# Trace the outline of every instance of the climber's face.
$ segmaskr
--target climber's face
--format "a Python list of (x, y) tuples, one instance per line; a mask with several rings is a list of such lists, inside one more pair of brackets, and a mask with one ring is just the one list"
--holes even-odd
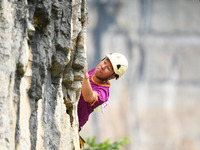
[[(98, 78), (105, 80), (106, 80), (111, 77), (114, 73), (114, 70), (110, 61), (107, 57), (106, 59), (105, 59), (100, 62), (96, 68), (95, 73), (94, 71), (94, 75)], [(114, 78), (113, 76), (112, 78)]]

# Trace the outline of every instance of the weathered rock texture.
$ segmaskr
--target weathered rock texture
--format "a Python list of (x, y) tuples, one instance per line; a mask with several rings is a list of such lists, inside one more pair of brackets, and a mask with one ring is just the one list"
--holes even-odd
[(85, 24), (86, 4), (85, 0), (31, 0), (13, 1), (1, 0), (0, 3), (0, 90), (0, 149), (5, 150), (11, 150), (15, 149), (20, 150), (35, 150), (50, 149), (55, 150), (60, 149), (62, 150), (79, 149), (78, 125), (77, 112), (77, 102), (79, 97), (83, 76), (82, 74), (85, 62)]

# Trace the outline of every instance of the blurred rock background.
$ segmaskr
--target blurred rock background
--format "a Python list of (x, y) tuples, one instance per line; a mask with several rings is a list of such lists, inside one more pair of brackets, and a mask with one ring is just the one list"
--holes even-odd
[(200, 4), (198, 0), (88, 0), (88, 12), (89, 18), (87, 30), (87, 57), (90, 70), (96, 66), (104, 55), (111, 52), (121, 52), (128, 58), (129, 64), (128, 72), (118, 81), (111, 81), (111, 93), (109, 102), (103, 115), (100, 109), (90, 116), (90, 119), (83, 129), (82, 135), (86, 137), (96, 136), (99, 142), (109, 138), (115, 140), (119, 140), (126, 136), (130, 137), (130, 143), (123, 149), (128, 150), (200, 150), (200, 65), (200, 16)]

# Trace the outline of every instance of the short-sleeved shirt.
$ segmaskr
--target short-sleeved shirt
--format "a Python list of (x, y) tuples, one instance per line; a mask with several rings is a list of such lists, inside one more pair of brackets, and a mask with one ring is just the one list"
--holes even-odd
[(107, 80), (106, 84), (100, 84), (96, 83), (93, 79), (93, 75), (96, 68), (94, 68), (88, 72), (89, 76), (89, 79), (92, 89), (96, 94), (96, 99), (92, 104), (85, 101), (83, 97), (82, 92), (78, 103), (78, 113), (79, 123), (79, 127), (81, 127), (88, 121), (89, 117), (89, 115), (93, 112), (95, 108), (99, 106), (105, 102), (108, 101), (109, 96), (109, 92), (110, 82), (108, 81)]

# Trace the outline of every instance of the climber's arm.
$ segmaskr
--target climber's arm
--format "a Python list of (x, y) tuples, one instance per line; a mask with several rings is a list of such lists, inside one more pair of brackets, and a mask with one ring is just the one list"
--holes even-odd
[(89, 77), (87, 69), (87, 65), (85, 66), (84, 77), (82, 85), (82, 93), (83, 97), (86, 102), (92, 103), (97, 99), (97, 95), (96, 92), (93, 91), (89, 81)]

